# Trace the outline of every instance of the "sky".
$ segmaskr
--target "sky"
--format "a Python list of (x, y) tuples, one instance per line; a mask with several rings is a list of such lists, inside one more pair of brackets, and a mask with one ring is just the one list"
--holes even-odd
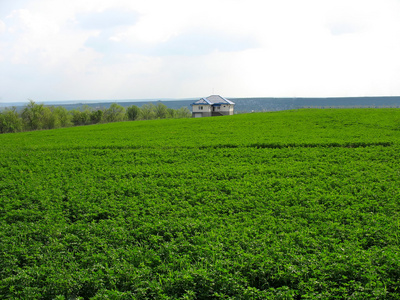
[(161, 0), (0, 0), (0, 102), (28, 101), (97, 100), (187, 98), (205, 97), (214, 94), (230, 97), (342, 97), (365, 96), (400, 96), (400, 0)]

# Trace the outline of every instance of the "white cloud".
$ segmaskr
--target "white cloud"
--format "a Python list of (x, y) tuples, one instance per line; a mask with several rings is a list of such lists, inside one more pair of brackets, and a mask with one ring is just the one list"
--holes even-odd
[(4, 33), (6, 31), (6, 27), (5, 23), (1, 20), (0, 21), (0, 34)]
[[(400, 62), (397, 57), (400, 52), (400, 2), (396, 0), (303, 0), (190, 0), (148, 0), (144, 1), (112, 0), (25, 0), (17, 2), (6, 1), (0, 22), (0, 68), (11, 69), (12, 77), (0, 78), (2, 98), (11, 100), (40, 99), (73, 99), (167, 97), (190, 97), (210, 94), (213, 90), (224, 95), (234, 96), (346, 96), (369, 95), (400, 95), (400, 87), (397, 81), (400, 76)], [(27, 84), (29, 77), (36, 77)]]
[(2, 34), (3, 35), (6, 31), (6, 27), (5, 23), (1, 20), (0, 21), (0, 62), (4, 60), (4, 57), (2, 53), (3, 52), (5, 47), (5, 43), (1, 41)]
[(104, 30), (124, 26), (134, 25), (139, 17), (137, 13), (133, 11), (127, 11), (126, 9), (116, 8), (110, 8), (100, 12), (94, 12), (79, 14), (76, 17), (77, 22), (81, 28), (91, 30)]

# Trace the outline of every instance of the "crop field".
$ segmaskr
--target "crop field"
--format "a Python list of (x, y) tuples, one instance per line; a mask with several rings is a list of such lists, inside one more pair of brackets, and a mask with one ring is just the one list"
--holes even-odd
[(126, 122), (0, 135), (0, 299), (316, 299), (400, 299), (400, 109), (308, 109), (266, 113), (247, 114), (214, 118), (178, 119)]

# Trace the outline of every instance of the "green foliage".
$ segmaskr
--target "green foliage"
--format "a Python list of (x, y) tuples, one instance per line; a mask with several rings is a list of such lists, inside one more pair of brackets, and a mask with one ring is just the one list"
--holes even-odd
[(165, 118), (169, 117), (169, 112), (167, 106), (160, 102), (158, 102), (155, 106), (154, 108), (155, 118), (161, 119), (165, 119)]
[(186, 107), (182, 107), (174, 111), (171, 115), (174, 118), (190, 118), (192, 115), (191, 111)]
[(0, 299), (373, 299), (398, 299), (400, 284), (400, 200), (399, 183), (400, 139), (397, 126), (400, 109), (306, 110), (239, 115), (216, 118), (154, 120), (150, 122), (124, 122), (4, 135), (0, 135)]
[(52, 129), (60, 127), (60, 123), (57, 114), (53, 113), (52, 108), (54, 111), (54, 108), (52, 107), (43, 107), (42, 116), (42, 129)]
[(191, 113), (187, 108), (183, 108), (176, 110), (167, 108), (164, 104), (160, 103), (156, 105), (150, 104), (145, 104), (142, 108), (132, 105), (126, 109), (120, 105), (114, 103), (107, 109), (100, 108), (94, 109), (86, 105), (70, 111), (63, 107), (45, 106), (42, 104), (37, 104), (32, 99), (24, 108), (20, 116), (15, 108), (7, 108), (2, 112), (0, 112), (0, 133), (8, 133), (22, 131), (22, 129), (28, 131), (44, 129), (51, 129), (63, 127), (113, 122), (118, 122), (128, 120), (132, 121), (140, 119), (143, 120), (171, 118), (191, 118)]
[(101, 123), (104, 119), (104, 111), (99, 109), (100, 110), (96, 110), (92, 111), (90, 115), (90, 119), (92, 124)]
[(91, 115), (92, 117), (92, 111), (90, 107), (86, 105), (79, 109), (75, 109), (71, 111), (71, 115), (72, 115), (71, 119), (72, 123), (76, 126), (83, 125), (87, 125), (91, 124), (91, 119), (92, 121)]
[(21, 115), (24, 125), (25, 129), (30, 130), (36, 130), (41, 129), (44, 127), (44, 123), (46, 118), (46, 114), (48, 115), (43, 104), (37, 104), (32, 100), (29, 101), (29, 102), (24, 108)]
[(119, 122), (125, 120), (126, 113), (125, 108), (120, 105), (116, 103), (112, 103), (109, 108), (105, 110), (104, 115), (104, 119), (108, 122)]
[(144, 104), (142, 107), (141, 105), (139, 119), (144, 120), (151, 120), (157, 118), (156, 113), (156, 107), (154, 104), (150, 103), (148, 104)]
[(140, 108), (134, 105), (132, 105), (128, 107), (126, 111), (127, 115), (127, 119), (131, 121), (132, 121), (136, 120), (139, 116), (140, 112)]
[(57, 119), (58, 119), (58, 123), (60, 127), (68, 127), (72, 125), (71, 118), (72, 117), (71, 115), (65, 107), (59, 106), (52, 109), (53, 114), (55, 114)]
[(9, 133), (18, 132), (22, 130), (22, 120), (20, 119), (15, 107), (11, 107), (13, 108), (5, 108), (4, 111), (0, 112), (0, 133)]

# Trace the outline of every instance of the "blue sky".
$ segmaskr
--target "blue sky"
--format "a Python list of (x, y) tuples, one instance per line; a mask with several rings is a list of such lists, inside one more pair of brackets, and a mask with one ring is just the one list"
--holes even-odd
[(63, 100), (187, 98), (203, 97), (214, 93), (229, 97), (326, 97), (349, 96), (400, 96), (400, 0), (169, 0), (0, 0), (0, 102), (26, 101), (30, 99), (37, 101)]

